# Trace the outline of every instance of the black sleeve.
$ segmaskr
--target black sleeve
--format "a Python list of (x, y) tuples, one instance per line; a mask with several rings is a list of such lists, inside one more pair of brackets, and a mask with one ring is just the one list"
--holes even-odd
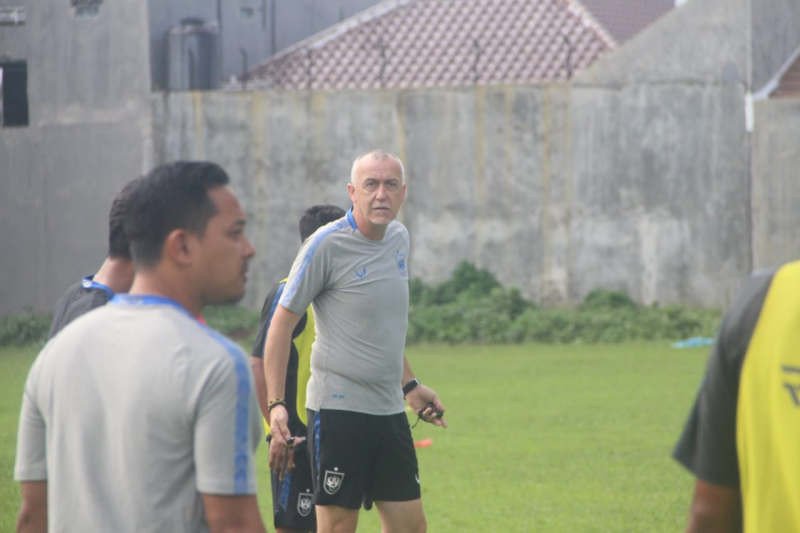
[(275, 283), (265, 299), (261, 312), (260, 325), (251, 354), (254, 357), (263, 358), (264, 346), (268, 329), (277, 304), (283, 291), (285, 285), (285, 281)]
[(101, 290), (89, 289), (84, 289), (80, 283), (79, 283), (69, 288), (56, 304), (50, 329), (48, 339), (54, 336), (75, 319), (93, 309), (105, 305), (109, 300), (107, 293)]
[(681, 436), (674, 449), (673, 457), (699, 478), (710, 483), (734, 487), (739, 485), (738, 459), (736, 453), (736, 409), (741, 368), (774, 272), (754, 273), (739, 292), (723, 320), (715, 343), (709, 357), (705, 375)]

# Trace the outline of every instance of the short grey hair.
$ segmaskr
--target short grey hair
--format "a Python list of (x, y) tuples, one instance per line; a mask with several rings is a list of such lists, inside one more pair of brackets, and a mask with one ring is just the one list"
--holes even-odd
[(401, 181), (405, 184), (405, 172), (403, 163), (399, 157), (389, 152), (380, 149), (376, 149), (358, 156), (353, 162), (350, 175), (350, 182), (355, 184), (355, 176), (358, 165), (362, 160), (370, 156), (377, 160), (390, 159), (397, 163), (401, 172)]

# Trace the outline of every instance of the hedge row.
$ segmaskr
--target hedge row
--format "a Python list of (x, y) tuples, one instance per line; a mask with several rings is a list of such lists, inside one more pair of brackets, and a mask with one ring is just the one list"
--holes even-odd
[[(455, 270), (449, 280), (439, 284), (427, 284), (418, 279), (412, 280), (410, 288), (411, 303), (407, 343), (432, 342), (461, 343), (515, 343), (531, 341), (552, 343), (591, 342), (617, 342), (629, 340), (676, 340), (698, 336), (713, 336), (721, 315), (717, 310), (694, 309), (678, 306), (640, 306), (623, 293), (611, 291), (593, 291), (577, 308), (542, 308), (523, 298), (517, 289), (502, 287), (492, 274), (463, 261)], [(210, 326), (250, 346), (258, 328), (258, 313), (238, 306), (208, 307), (204, 314)], [(51, 316), (26, 312), (0, 318), (0, 345), (21, 345), (45, 341)]]
[(717, 310), (694, 309), (678, 306), (659, 307), (638, 305), (622, 292), (597, 290), (589, 294), (578, 308), (541, 308), (524, 299), (516, 289), (502, 287), (489, 272), (477, 269), (468, 263), (462, 263), (455, 270), (450, 280), (438, 285), (427, 285), (419, 280), (412, 281), (412, 298), (409, 322), (408, 342), (485, 343), (516, 343), (530, 341), (552, 343), (591, 342), (619, 342), (629, 340), (675, 340), (698, 336), (713, 336), (721, 315)]

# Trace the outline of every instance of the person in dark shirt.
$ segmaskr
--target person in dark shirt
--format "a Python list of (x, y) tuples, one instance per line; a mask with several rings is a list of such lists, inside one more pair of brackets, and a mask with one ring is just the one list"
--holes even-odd
[(109, 214), (109, 233), (108, 254), (97, 272), (93, 275), (87, 276), (70, 286), (58, 301), (54, 309), (53, 318), (48, 337), (51, 338), (73, 320), (93, 309), (106, 304), (115, 294), (128, 292), (133, 281), (134, 271), (129, 248), (129, 242), (123, 227), (123, 221), (126, 211), (128, 200), (140, 179), (135, 179), (125, 185), (113, 200)]
[[(305, 441), (301, 440), (294, 447), (294, 470), (281, 478), (273, 468), (271, 475), (274, 524), (277, 533), (287, 533), (297, 531), (316, 531), (316, 525), (312, 492), (313, 482), (310, 463)], [(290, 424), (293, 434), (302, 435), (306, 433), (307, 414), (305, 408), (306, 385), (310, 375), (310, 363), (311, 347), (315, 337), (313, 309), (310, 305), (293, 332), (286, 378), (286, 401), (290, 409)], [(266, 386), (263, 367), (264, 346), (271, 319), (286, 284), (286, 278), (274, 284), (264, 302), (261, 313), (261, 326), (251, 354), (251, 363), (259, 402), (265, 421), (268, 420)], [(333, 205), (315, 205), (305, 210), (298, 223), (302, 243), (322, 226), (345, 216), (345, 210)]]
[(795, 474), (800, 463), (797, 444), (800, 439), (800, 427), (796, 422), (800, 413), (800, 314), (797, 295), (800, 290), (800, 261), (794, 261), (771, 270), (754, 273), (736, 296), (722, 323), (716, 342), (708, 360), (706, 372), (682, 434), (672, 455), (695, 476), (695, 483), (686, 532), (717, 531), (800, 531), (800, 479)]

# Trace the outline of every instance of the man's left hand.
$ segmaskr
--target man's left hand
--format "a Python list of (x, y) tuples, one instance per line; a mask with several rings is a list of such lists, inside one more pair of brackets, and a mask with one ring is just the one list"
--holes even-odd
[(406, 396), (406, 400), (411, 408), (426, 422), (445, 428), (447, 427), (447, 423), (444, 418), (445, 407), (440, 401), (435, 391), (429, 387), (421, 384), (411, 390)]

